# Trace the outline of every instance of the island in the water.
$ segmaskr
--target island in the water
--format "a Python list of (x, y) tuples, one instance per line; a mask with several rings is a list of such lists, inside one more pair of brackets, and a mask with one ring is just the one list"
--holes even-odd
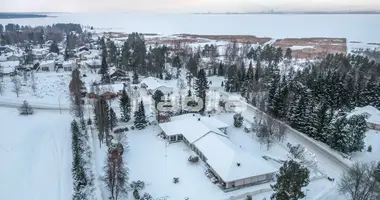
[(28, 13), (0, 13), (0, 19), (7, 19), (24, 18), (43, 18), (48, 17), (50, 16), (42, 14)]

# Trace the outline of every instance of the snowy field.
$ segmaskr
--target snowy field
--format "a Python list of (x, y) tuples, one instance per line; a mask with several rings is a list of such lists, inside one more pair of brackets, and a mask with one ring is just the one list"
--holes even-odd
[[(260, 14), (262, 15), (204, 15), (182, 14), (123, 13), (76, 13), (74, 14), (52, 14), (58, 17), (50, 18), (20, 19), (1, 19), (0, 24), (15, 23), (22, 25), (50, 25), (56, 23), (79, 23), (97, 28), (101, 28), (105, 31), (136, 32), (147, 33), (155, 33), (167, 35), (172, 34), (188, 33), (203, 34), (228, 34), (265, 36), (274, 38), (301, 37), (342, 37), (346, 38), (350, 41), (373, 42), (380, 42), (380, 36), (376, 30), (380, 25), (380, 15), (288, 15)], [(241, 25), (250, 23), (257, 22), (254, 27)]]
[(58, 112), (36, 111), (34, 115), (28, 116), (20, 116), (17, 109), (0, 107), (0, 117), (2, 126), (0, 146), (0, 158), (2, 159), (0, 167), (0, 199), (13, 200), (66, 200), (71, 199), (72, 190), (71, 161), (72, 157), (71, 148), (71, 144), (70, 123), (72, 118), (67, 111), (61, 114)]

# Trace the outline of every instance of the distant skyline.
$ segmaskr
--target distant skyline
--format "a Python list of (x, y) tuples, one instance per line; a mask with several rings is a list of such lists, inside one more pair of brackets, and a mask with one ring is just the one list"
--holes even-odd
[(0, 12), (119, 12), (138, 11), (161, 12), (247, 12), (268, 11), (272, 9), (276, 11), (321, 11), (354, 10), (380, 10), (380, 0), (291, 0), (206, 0), (36, 0), (32, 1), (28, 0), (0, 0), (1, 3)]

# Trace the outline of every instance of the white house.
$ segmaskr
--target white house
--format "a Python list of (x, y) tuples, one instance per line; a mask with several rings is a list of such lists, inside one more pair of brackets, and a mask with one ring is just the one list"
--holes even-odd
[(87, 51), (80, 51), (76, 53), (75, 52), (75, 56), (79, 58), (81, 60), (87, 60), (87, 56), (91, 54), (91, 52)]
[(55, 71), (55, 66), (56, 64), (54, 60), (50, 60), (48, 61), (44, 61), (40, 62), (40, 63), (39, 67), (40, 71), (49, 72)]
[(62, 63), (62, 67), (64, 71), (71, 71), (77, 67), (77, 65), (75, 61), (71, 60), (67, 61), (65, 61)]
[(157, 90), (161, 90), (164, 94), (168, 94), (173, 92), (174, 90), (171, 86), (164, 83), (160, 80), (153, 77), (148, 77), (141, 80), (141, 86), (146, 89), (149, 93), (154, 94), (155, 91)]
[(356, 107), (351, 113), (346, 116), (349, 117), (353, 115), (357, 115), (361, 114), (366, 116), (366, 120), (368, 128), (371, 129), (380, 131), (380, 111), (374, 107), (372, 106), (367, 106), (363, 107)]
[(22, 58), (21, 57), (20, 55), (13, 54), (7, 57), (7, 61), (18, 61)]
[(228, 126), (222, 122), (213, 117), (203, 117), (199, 115), (186, 114), (181, 116), (171, 118), (172, 122), (158, 124), (170, 143), (182, 141), (186, 144), (205, 162), (207, 167), (223, 186), (225, 190), (230, 190), (242, 187), (269, 182), (277, 171), (277, 169), (261, 157), (252, 155), (233, 144), (224, 132)]
[(55, 60), (58, 56), (58, 54), (56, 53), (51, 52), (47, 54), (44, 59), (47, 60)]

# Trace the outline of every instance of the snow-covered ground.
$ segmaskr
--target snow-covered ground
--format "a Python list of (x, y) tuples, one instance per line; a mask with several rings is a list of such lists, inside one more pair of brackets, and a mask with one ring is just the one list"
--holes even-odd
[(70, 123), (72, 118), (67, 111), (62, 113), (47, 111), (35, 111), (35, 114), (30, 116), (20, 116), (17, 109), (0, 107), (0, 119), (2, 128), (0, 132), (1, 139), (0, 144), (0, 156), (1, 160), (0, 171), (0, 199), (15, 200), (66, 200), (71, 199), (72, 189), (71, 162), (72, 158), (71, 147)]

